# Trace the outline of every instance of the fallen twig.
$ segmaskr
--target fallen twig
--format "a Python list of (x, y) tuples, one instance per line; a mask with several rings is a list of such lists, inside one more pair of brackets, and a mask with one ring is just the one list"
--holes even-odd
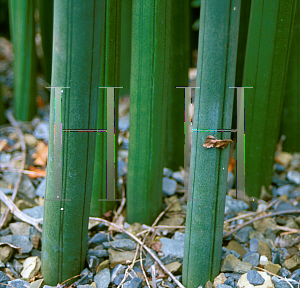
[(266, 207), (264, 211), (258, 212), (251, 212), (238, 216), (232, 218), (224, 221), (224, 223), (233, 222), (233, 221), (245, 218), (249, 216), (252, 216), (257, 215), (268, 210), (268, 209), (279, 201), (280, 200), (276, 199), (272, 201), (266, 206)]
[(263, 271), (279, 278), (284, 280), (285, 281), (293, 288), (292, 284), (285, 278), (282, 277), (269, 271), (259, 267), (254, 266), (254, 268), (259, 269)]
[(76, 278), (83, 275), (87, 274), (90, 272), (86, 272), (81, 274), (80, 274), (72, 277), (66, 280), (60, 284), (57, 284), (56, 288), (60, 288), (63, 284), (70, 280), (74, 278)]
[(142, 246), (150, 255), (160, 266), (165, 272), (165, 273), (169, 275), (177, 285), (181, 288), (185, 288), (176, 278), (162, 263), (154, 253), (135, 236), (129, 232), (124, 229), (119, 227), (113, 223), (108, 221), (101, 218), (93, 217), (89, 217), (89, 219), (93, 220), (97, 220), (102, 222), (106, 224), (106, 225), (110, 225), (114, 226), (119, 229), (123, 232), (125, 233)]
[(242, 224), (238, 227), (227, 233), (223, 235), (223, 239), (226, 238), (237, 231), (246, 226), (258, 220), (269, 217), (285, 214), (300, 214), (300, 210), (298, 209), (296, 210), (287, 210), (275, 212), (265, 215), (255, 218), (249, 221)]
[[(141, 261), (142, 257), (143, 247), (142, 245), (144, 245), (144, 240), (140, 248), (140, 263), (141, 269), (143, 274), (148, 287), (151, 288), (146, 274), (144, 269), (142, 259)], [(145, 245), (144, 247), (146, 247)]]
[(156, 277), (155, 272), (155, 265), (152, 265), (151, 268), (152, 282), (152, 287), (155, 288), (156, 288), (156, 282), (155, 275)]
[[(22, 171), (24, 170), (26, 159), (26, 146), (24, 137), (22, 132), (18, 124), (14, 118), (12, 113), (11, 111), (7, 111), (6, 113), (6, 117), (16, 130), (19, 138), (21, 142), (22, 156), (22, 158), (20, 170), (21, 170), (18, 177), (16, 184), (14, 187), (14, 188), (11, 200), (12, 202), (14, 201), (18, 191), (19, 187), (21, 183), (22, 175)], [(0, 229), (1, 229), (3, 225), (4, 225), (9, 213), (9, 210), (6, 210), (2, 219), (1, 220), (0, 225)]]
[(126, 280), (129, 274), (128, 271), (133, 268), (134, 265), (137, 257), (137, 255), (139, 248), (139, 244), (137, 244), (137, 245), (134, 257), (131, 264), (128, 266), (124, 274), (125, 274), (124, 277), (120, 283), (117, 287), (118, 288), (122, 287), (121, 286)]
[(24, 213), (20, 210), (18, 208), (3, 192), (3, 191), (0, 190), (0, 199), (8, 208), (11, 212), (12, 213), (21, 220), (35, 227), (38, 231), (42, 232), (42, 230), (39, 226), (40, 220), (36, 219), (35, 219)]

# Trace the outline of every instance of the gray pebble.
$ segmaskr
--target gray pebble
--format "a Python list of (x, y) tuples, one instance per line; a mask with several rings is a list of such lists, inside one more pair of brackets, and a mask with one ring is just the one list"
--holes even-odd
[(162, 189), (164, 197), (165, 196), (169, 196), (174, 195), (177, 188), (177, 183), (174, 179), (166, 178), (168, 177), (163, 177), (163, 184)]
[(110, 272), (108, 268), (106, 268), (102, 270), (97, 274), (96, 274), (94, 278), (94, 282), (96, 283), (97, 288), (107, 288), (110, 282)]
[(254, 270), (251, 270), (247, 272), (247, 278), (250, 284), (255, 285), (262, 285), (265, 281), (265, 280), (258, 272)]

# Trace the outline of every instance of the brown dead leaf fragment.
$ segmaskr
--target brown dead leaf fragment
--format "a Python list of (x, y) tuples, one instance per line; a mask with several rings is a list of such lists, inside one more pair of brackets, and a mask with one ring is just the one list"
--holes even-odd
[(234, 142), (230, 139), (219, 140), (212, 136), (213, 135), (208, 135), (210, 136), (207, 136), (206, 140), (203, 145), (203, 147), (207, 148), (211, 148), (214, 147), (223, 149), (227, 147), (229, 143), (230, 142)]
[(150, 244), (150, 248), (151, 248), (157, 252), (160, 252), (161, 250), (162, 243), (159, 241), (157, 242), (153, 242)]
[(42, 166), (46, 166), (47, 162), (48, 151), (48, 147), (43, 141), (39, 141), (36, 148), (36, 153), (31, 156), (35, 159), (34, 164), (37, 165)]
[(46, 171), (42, 169), (37, 168), (34, 166), (29, 166), (29, 171), (34, 172), (36, 172), (36, 174), (28, 174), (29, 177), (33, 179), (41, 177), (46, 177)]

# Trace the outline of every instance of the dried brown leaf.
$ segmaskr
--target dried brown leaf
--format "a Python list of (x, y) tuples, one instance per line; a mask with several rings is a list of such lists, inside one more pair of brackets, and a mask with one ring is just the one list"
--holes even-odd
[(208, 148), (216, 147), (217, 148), (223, 149), (227, 147), (229, 143), (230, 142), (234, 142), (231, 139), (219, 140), (212, 136), (213, 135), (208, 135), (210, 136), (207, 136), (206, 140), (203, 145), (203, 147)]
[(157, 252), (160, 252), (161, 250), (162, 243), (159, 241), (158, 242), (154, 242), (150, 244), (150, 248), (151, 248)]
[(34, 164), (37, 165), (42, 166), (46, 166), (47, 162), (48, 151), (48, 147), (43, 141), (39, 141), (36, 148), (36, 153), (31, 156), (34, 158), (35, 158)]

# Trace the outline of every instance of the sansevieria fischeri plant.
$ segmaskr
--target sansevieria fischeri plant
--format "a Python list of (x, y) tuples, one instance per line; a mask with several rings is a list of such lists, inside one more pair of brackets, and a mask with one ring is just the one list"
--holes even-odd
[[(49, 149), (48, 156), (46, 186), (43, 223), (42, 250), (42, 273), (45, 284), (54, 286), (70, 278), (79, 274), (84, 267), (87, 249), (88, 225), (93, 178), (96, 132), (83, 132), (95, 128), (97, 123), (97, 108), (99, 91), (101, 59), (100, 46), (102, 29), (101, 28), (105, 10), (104, 2), (100, 0), (73, 0), (69, 1), (57, 0), (54, 4), (53, 57), (51, 87), (70, 87), (66, 88), (51, 88)], [(80, 134), (77, 130), (83, 130)], [(76, 280), (72, 279), (69, 283)]]
[(196, 89), (192, 139), (191, 164), (188, 191), (188, 199), (184, 247), (183, 272), (183, 285), (188, 288), (204, 286), (208, 280), (212, 281), (219, 273), (221, 258), (225, 201), (229, 158), (229, 148), (204, 147), (207, 137), (212, 136), (217, 139), (230, 139), (230, 132), (217, 132), (216, 130), (231, 129), (234, 90), (228, 87), (235, 87), (235, 76), (240, 8), (240, 0), (222, 1), (212, 0), (208, 1), (202, 0), (201, 5), (198, 56), (196, 86), (201, 88)]

